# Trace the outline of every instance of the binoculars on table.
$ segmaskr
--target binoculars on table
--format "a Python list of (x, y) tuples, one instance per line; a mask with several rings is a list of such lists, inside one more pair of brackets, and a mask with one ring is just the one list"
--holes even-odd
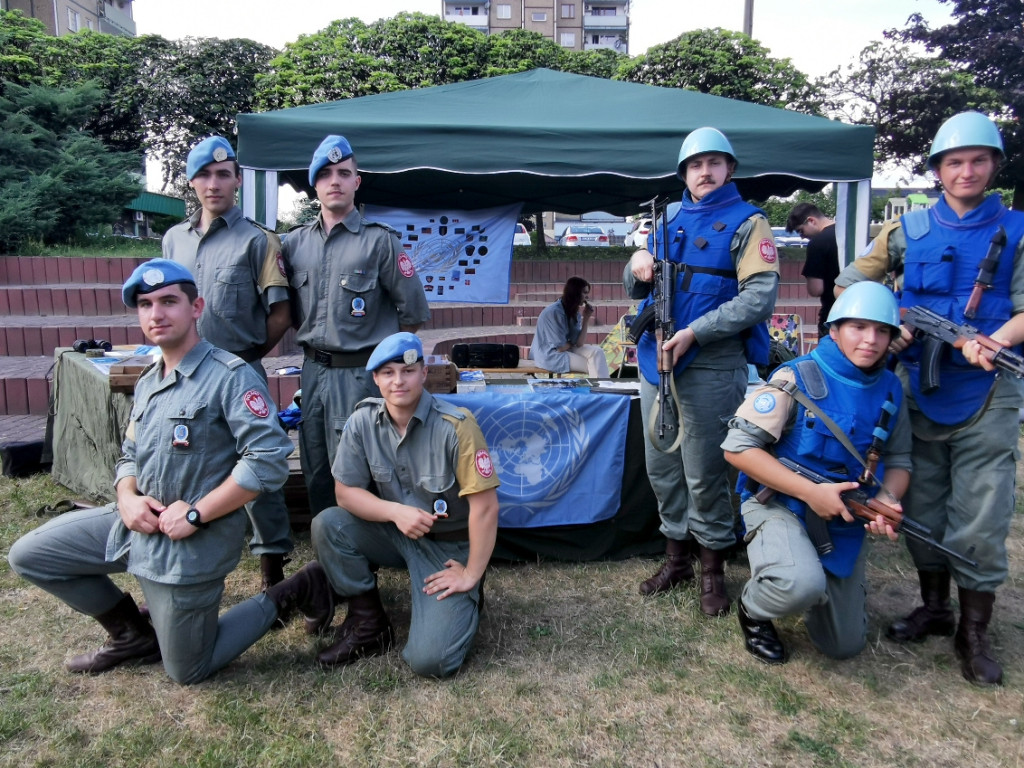
[(97, 349), (105, 351), (112, 351), (112, 346), (111, 342), (104, 340), (87, 339), (89, 340), (80, 339), (73, 343), (72, 348), (75, 352), (84, 353), (88, 351)]

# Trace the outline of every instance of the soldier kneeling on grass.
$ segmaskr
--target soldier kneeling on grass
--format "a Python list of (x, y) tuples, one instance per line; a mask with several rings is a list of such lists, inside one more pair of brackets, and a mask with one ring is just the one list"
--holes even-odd
[[(863, 489), (897, 510), (910, 478), (911, 431), (899, 379), (884, 367), (889, 343), (900, 331), (897, 301), (890, 290), (877, 283), (859, 283), (844, 292), (828, 315), (829, 335), (810, 353), (778, 367), (765, 386), (752, 393), (738, 409), (723, 446), (727, 460), (740, 470), (741, 499), (751, 577), (743, 589), (737, 614), (747, 650), (764, 663), (782, 664), (788, 655), (771, 619), (802, 612), (813, 644), (826, 656), (840, 659), (855, 656), (866, 644), (865, 531), (895, 539), (897, 535), (881, 516), (866, 524), (855, 522), (839, 494), (857, 488), (863, 455), (880, 455), (877, 473), (884, 487)], [(811, 516), (825, 520), (833, 551), (820, 555), (807, 530), (816, 522)], [(831, 481), (817, 484), (779, 462), (784, 458)]]
[(421, 342), (413, 333), (399, 332), (378, 343), (366, 365), (383, 397), (362, 400), (346, 423), (332, 469), (339, 506), (325, 509), (312, 522), (312, 541), (333, 589), (349, 603), (347, 617), (337, 630), (334, 643), (317, 656), (322, 665), (345, 665), (364, 657), (386, 653), (393, 645), (393, 631), (377, 590), (376, 566), (407, 569), (411, 580), (412, 620), (402, 658), (420, 675), (441, 678), (454, 674), (461, 666), (478, 629), (483, 579), (496, 540), (499, 483), (483, 436), (471, 412), (431, 396), (424, 388), (426, 376)]
[[(187, 685), (203, 680), (238, 656), (276, 623), (300, 608), (315, 629), (327, 628), (333, 617), (333, 597), (320, 567), (313, 562), (288, 579), (219, 615), (226, 575), (237, 566), (246, 531), (245, 503), (281, 487), (288, 475), (287, 455), (294, 449), (272, 409), (265, 383), (243, 360), (199, 338), (196, 323), (204, 308), (191, 271), (171, 260), (155, 259), (138, 266), (122, 288), (123, 303), (137, 310), (142, 331), (161, 351), (161, 359), (141, 375), (115, 476), (116, 504), (67, 513), (26, 534), (11, 547), (8, 560), (15, 572), (82, 613), (93, 617), (110, 634), (106, 643), (96, 651), (74, 656), (66, 665), (71, 672), (100, 673), (126, 663), (153, 663), (162, 660), (168, 676)], [(110, 574), (126, 572), (136, 576), (148, 605), (151, 622), (141, 614), (135, 601), (111, 580)]]

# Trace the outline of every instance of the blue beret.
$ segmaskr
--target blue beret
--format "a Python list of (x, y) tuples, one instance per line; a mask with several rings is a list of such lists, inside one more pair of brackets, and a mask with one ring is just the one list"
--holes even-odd
[(236, 155), (230, 144), (224, 137), (214, 135), (205, 139), (195, 146), (190, 152), (187, 159), (186, 170), (187, 179), (191, 181), (200, 170), (207, 165), (214, 162), (220, 162), (231, 159), (235, 159)]
[(315, 187), (316, 176), (321, 169), (331, 163), (338, 163), (354, 155), (351, 145), (345, 137), (338, 135), (327, 135), (314, 153), (309, 169), (309, 183), (311, 187)]
[(421, 341), (415, 334), (408, 332), (400, 332), (391, 335), (380, 342), (374, 350), (366, 365), (366, 370), (373, 372), (388, 363), (398, 361), (408, 364), (412, 364), (423, 358), (423, 349)]
[(147, 294), (164, 287), (175, 284), (188, 283), (195, 285), (195, 280), (191, 272), (181, 264), (167, 259), (157, 258), (146, 262), (138, 266), (124, 284), (122, 290), (122, 298), (125, 305), (131, 308), (137, 308), (137, 295), (142, 294)]

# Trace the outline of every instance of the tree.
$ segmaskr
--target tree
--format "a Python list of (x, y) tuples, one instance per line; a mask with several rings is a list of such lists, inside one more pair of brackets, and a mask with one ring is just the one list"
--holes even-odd
[(621, 79), (633, 82), (688, 89), (723, 97), (815, 114), (819, 111), (819, 94), (806, 75), (795, 68), (788, 59), (772, 59), (769, 50), (745, 34), (714, 28), (688, 32), (669, 42), (654, 47), (622, 67)]
[(336, 21), (314, 35), (302, 36), (271, 61), (267, 72), (257, 77), (257, 105), (259, 109), (277, 109), (420, 87), (446, 84), (479, 78), (487, 74), (487, 36), (463, 24), (446, 22), (438, 17), (420, 13), (401, 13), (391, 19), (382, 19), (369, 26), (355, 18)]
[(122, 208), (141, 191), (141, 185), (128, 170), (135, 164), (132, 156), (113, 152), (82, 129), (103, 101), (102, 91), (93, 83), (66, 89), (53, 89), (38, 85), (23, 86), (8, 82), (0, 102), (0, 250), (9, 252), (28, 240), (38, 240), (48, 243), (64, 242), (116, 220)]
[(911, 173), (923, 173), (931, 141), (940, 124), (952, 114), (969, 109), (985, 111), (998, 110), (1000, 106), (998, 93), (976, 85), (971, 73), (942, 59), (914, 54), (907, 45), (892, 41), (871, 42), (860, 52), (858, 62), (834, 70), (819, 83), (826, 95), (826, 109), (829, 114), (847, 122), (872, 125), (876, 128), (875, 161), (880, 164), (898, 164)]
[(815, 205), (826, 217), (834, 218), (836, 214), (836, 200), (834, 187), (829, 192), (824, 191), (813, 193), (801, 189), (796, 195), (789, 198), (771, 197), (765, 201), (752, 203), (764, 211), (769, 220), (771, 226), (785, 227), (790, 212), (797, 204), (806, 202)]
[(939, 0), (952, 6), (953, 23), (932, 29), (918, 13), (912, 16), (902, 38), (923, 43), (930, 50), (938, 52), (941, 57), (957, 64), (972, 75), (977, 85), (991, 89), (999, 95), (1004, 109), (990, 112), (1000, 119), (1008, 161), (999, 177), (1000, 181), (1015, 187), (1015, 208), (1024, 203), (1024, 88), (1024, 5), (1018, 0)]
[(558, 69), (563, 49), (553, 41), (536, 32), (522, 29), (510, 29), (497, 34), (487, 36), (484, 41), (485, 75), (489, 77), (522, 72), (537, 68)]

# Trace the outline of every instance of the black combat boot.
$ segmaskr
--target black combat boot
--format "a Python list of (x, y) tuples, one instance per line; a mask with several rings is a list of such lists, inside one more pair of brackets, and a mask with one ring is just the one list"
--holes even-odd
[(96, 651), (75, 656), (67, 662), (66, 667), (70, 672), (97, 674), (126, 663), (148, 664), (160, 661), (161, 656), (156, 634), (151, 624), (140, 614), (138, 606), (129, 594), (125, 594), (113, 608), (95, 618), (109, 634), (107, 642)]
[(917, 608), (905, 617), (897, 620), (888, 627), (887, 637), (897, 642), (921, 642), (931, 635), (949, 636), (954, 633), (956, 626), (955, 616), (950, 603), (950, 574), (946, 571), (918, 571), (920, 589), (923, 605)]
[(283, 566), (287, 561), (283, 554), (278, 553), (260, 554), (260, 560), (261, 580), (262, 584), (261, 588), (264, 592), (270, 587), (284, 580)]
[(651, 577), (641, 583), (639, 590), (642, 595), (649, 596), (658, 594), (669, 590), (681, 584), (692, 582), (695, 578), (693, 546), (692, 540), (680, 540), (668, 539), (666, 545), (666, 559), (660, 569)]
[(738, 603), (738, 617), (740, 626), (743, 633), (747, 651), (760, 661), (769, 664), (784, 664), (787, 659), (785, 648), (771, 620), (758, 620), (749, 616), (741, 599)]
[(965, 679), (977, 685), (1002, 685), (1002, 668), (995, 659), (987, 635), (987, 628), (992, 615), (995, 593), (974, 591), (959, 587), (959, 595), (961, 616), (954, 640), (954, 648), (961, 661), (961, 670)]

